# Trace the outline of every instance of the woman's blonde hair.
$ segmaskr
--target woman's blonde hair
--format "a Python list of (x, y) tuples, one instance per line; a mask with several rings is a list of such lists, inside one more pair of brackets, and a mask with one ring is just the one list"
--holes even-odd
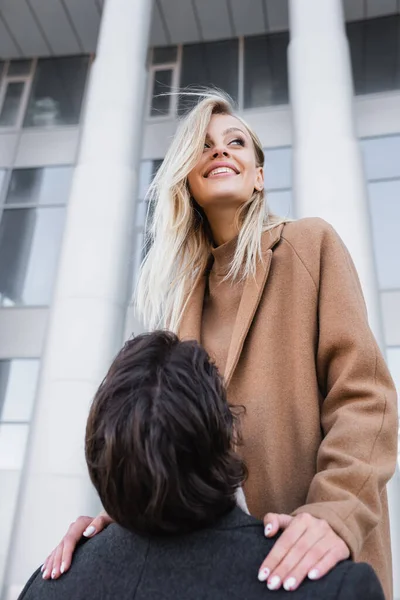
[[(136, 293), (136, 305), (139, 315), (150, 329), (167, 327), (177, 333), (188, 295), (196, 279), (206, 268), (212, 246), (208, 224), (203, 213), (191, 196), (187, 182), (188, 175), (198, 162), (202, 154), (208, 126), (212, 115), (223, 114), (235, 116), (245, 126), (253, 141), (257, 167), (264, 166), (264, 154), (260, 140), (243, 119), (235, 114), (232, 99), (222, 92), (212, 90), (197, 92), (188, 92), (189, 96), (199, 96), (199, 102), (182, 120), (166, 155), (148, 191), (149, 212), (152, 216), (147, 233), (147, 242), (151, 247), (141, 266)], [(269, 213), (265, 205), (264, 191), (254, 191), (250, 199), (237, 211), (237, 222), (239, 235), (236, 250), (227, 278), (245, 278), (255, 274), (257, 260), (261, 258), (261, 233), (287, 220)]]

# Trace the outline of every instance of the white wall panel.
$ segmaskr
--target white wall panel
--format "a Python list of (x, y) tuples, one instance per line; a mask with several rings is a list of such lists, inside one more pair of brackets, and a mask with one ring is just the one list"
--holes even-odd
[(42, 166), (64, 164), (75, 164), (79, 141), (79, 129), (75, 127), (69, 127), (64, 129), (48, 130), (24, 130), (22, 134), (15, 162), (16, 167)]
[[(234, 37), (235, 33), (232, 28), (230, 18), (228, 11), (227, 0), (194, 0), (196, 7), (203, 39), (207, 41), (212, 40), (224, 39)], [(251, 4), (248, 4), (248, 10), (251, 10)]]
[(42, 353), (45, 337), (49, 308), (5, 308), (0, 310), (0, 359), (13, 358), (39, 358)]
[(177, 127), (177, 121), (173, 119), (154, 121), (148, 120), (146, 123), (144, 129), (144, 137), (142, 149), (142, 159), (159, 159), (164, 157)]
[(149, 46), (163, 46), (168, 45), (168, 40), (163, 23), (162, 22), (158, 3), (154, 0), (150, 33), (149, 38)]
[(18, 137), (19, 137), (17, 133), (2, 133), (0, 136), (0, 168), (6, 168), (10, 167), (13, 163), (15, 154), (16, 146), (18, 142)]
[(1, 5), (2, 12), (13, 34), (26, 57), (30, 57), (38, 55), (45, 56), (49, 55), (50, 51), (29, 7), (29, 0), (2, 0)]
[(48, 40), (54, 53), (60, 55), (78, 54), (82, 51), (60, 0), (29, 0), (32, 9), (46, 34)]
[(289, 29), (289, 15), (288, 0), (264, 0), (265, 5), (269, 31), (273, 32), (280, 31), (285, 31)]
[(361, 96), (356, 97), (355, 102), (355, 118), (357, 134), (359, 137), (363, 137), (381, 135), (396, 133), (400, 133), (400, 92), (391, 92), (378, 94)]
[(172, 43), (183, 43), (196, 42), (201, 40), (201, 35), (197, 25), (195, 15), (193, 10), (192, 3), (188, 0), (183, 1), (181, 0), (159, 0), (161, 9), (163, 12), (167, 26), (171, 36)]
[(98, 9), (93, 1), (85, 0), (65, 0), (65, 4), (73, 21), (76, 30), (79, 36), (84, 53), (95, 53), (97, 45), (98, 34), (100, 23), (100, 17)]
[(252, 0), (250, 4), (241, 0), (229, 0), (231, 5), (235, 29), (238, 35), (255, 35), (265, 33), (265, 28), (263, 6), (263, 0)]

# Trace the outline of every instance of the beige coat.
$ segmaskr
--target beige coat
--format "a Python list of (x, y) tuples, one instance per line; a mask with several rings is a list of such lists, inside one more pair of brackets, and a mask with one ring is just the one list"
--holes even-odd
[[(358, 278), (347, 250), (335, 231), (324, 220), (312, 218), (281, 225), (263, 234), (263, 261), (258, 264), (256, 277), (246, 280), (232, 335), (225, 371), (229, 402), (246, 406), (243, 428), (244, 445), (241, 451), (250, 470), (245, 492), (250, 512), (261, 519), (267, 511), (289, 513), (309, 512), (316, 517), (325, 519), (350, 548), (353, 560), (369, 562), (379, 575), (388, 600), (392, 597), (392, 579), (386, 484), (394, 472), (397, 453), (397, 401), (393, 382), (368, 325), (366, 311)], [(191, 293), (179, 332), (182, 339), (200, 339), (206, 275), (202, 275)]]

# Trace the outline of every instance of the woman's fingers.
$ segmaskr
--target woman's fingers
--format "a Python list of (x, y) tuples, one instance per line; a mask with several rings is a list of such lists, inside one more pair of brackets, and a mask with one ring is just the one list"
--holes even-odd
[(83, 532), (84, 537), (91, 537), (98, 533), (108, 526), (113, 521), (105, 511), (102, 511), (99, 515), (90, 522)]
[(42, 567), (42, 577), (45, 579), (56, 579), (69, 570), (72, 562), (73, 554), (78, 543), (82, 536), (88, 537), (92, 537), (105, 528), (113, 521), (104, 510), (95, 518), (85, 516), (81, 516), (74, 522), (70, 526), (66, 534), (63, 538), (60, 543), (47, 558)]
[[(313, 517), (306, 512), (295, 517), (285, 518), (289, 515), (277, 515), (280, 526), (284, 531), (261, 566), (259, 573), (259, 579), (267, 582), (269, 589), (274, 590), (283, 586), (288, 591), (296, 589), (307, 576), (311, 579), (316, 579), (324, 575), (341, 560), (348, 558), (349, 554), (349, 549), (342, 539), (334, 532), (326, 521)], [(272, 515), (267, 515), (272, 523), (274, 523)]]
[(55, 551), (53, 551), (46, 559), (41, 569), (43, 579), (50, 579), (51, 575), (53, 560), (53, 556)]
[(287, 527), (293, 519), (293, 517), (289, 515), (285, 514), (271, 513), (267, 513), (264, 518), (264, 532), (266, 537), (272, 537), (277, 534), (280, 529), (286, 529)]
[(60, 543), (47, 558), (42, 568), (42, 575), (43, 579), (56, 579), (61, 575), (69, 568), (72, 561), (72, 555), (78, 542), (89, 523), (92, 523), (93, 517), (81, 516), (69, 526), (67, 533), (62, 539)]
[(61, 561), (63, 550), (64, 543), (62, 542), (61, 542), (54, 551), (53, 554), (53, 562), (50, 574), (51, 579), (56, 579), (60, 576), (61, 572), (60, 569), (61, 565)]

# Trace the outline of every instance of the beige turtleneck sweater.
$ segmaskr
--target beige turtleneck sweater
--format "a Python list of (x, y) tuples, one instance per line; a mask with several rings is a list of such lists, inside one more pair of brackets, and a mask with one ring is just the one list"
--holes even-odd
[(212, 250), (214, 261), (209, 276), (204, 298), (201, 333), (201, 343), (217, 366), (221, 374), (224, 374), (232, 334), (243, 290), (243, 281), (224, 280), (227, 274), (235, 252), (238, 237)]

